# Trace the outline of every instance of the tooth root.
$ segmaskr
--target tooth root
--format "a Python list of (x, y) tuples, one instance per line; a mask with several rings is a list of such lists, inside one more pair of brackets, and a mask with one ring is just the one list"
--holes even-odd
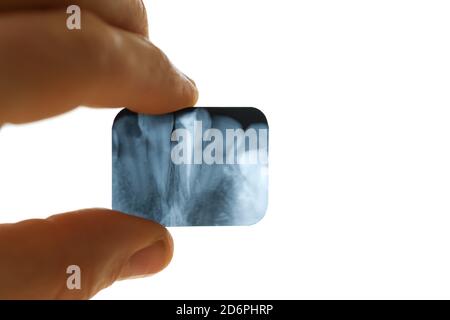
[(268, 190), (268, 175), (267, 171), (268, 157), (268, 125), (260, 123), (249, 126), (248, 130), (253, 129), (257, 132), (258, 140), (257, 147), (253, 146), (248, 152), (252, 152), (257, 158), (257, 164), (241, 165), (240, 168), (241, 173), (246, 183), (242, 191), (245, 194), (250, 194), (253, 201), (244, 202), (246, 205), (241, 216), (241, 223), (248, 224), (254, 224), (263, 218), (267, 208)]
[(146, 155), (139, 151), (143, 141), (142, 133), (138, 125), (138, 116), (128, 111), (122, 111), (114, 125), (113, 130), (113, 192), (113, 209), (142, 216), (149, 212), (157, 212), (159, 207), (150, 201), (143, 202), (143, 200), (148, 198), (148, 191), (153, 187), (154, 183), (152, 180), (148, 179), (149, 173), (148, 169), (143, 165), (143, 161)]
[(170, 140), (174, 124), (174, 118), (173, 114), (157, 116), (143, 115), (141, 113), (138, 117), (138, 123), (144, 138), (144, 142), (140, 147), (140, 152), (142, 152), (143, 164), (145, 164), (147, 175), (152, 175), (156, 185), (157, 191), (162, 197), (166, 196), (169, 179), (171, 161), (170, 157), (171, 149), (171, 144)]
[(203, 141), (203, 132), (211, 127), (211, 119), (208, 111), (203, 108), (199, 108), (177, 113), (175, 120), (175, 129), (185, 129), (191, 138), (186, 145), (188, 152), (189, 164), (180, 165), (176, 166), (177, 177), (179, 184), (183, 189), (183, 193), (187, 199), (191, 197), (198, 182), (196, 181), (196, 177), (198, 177), (199, 172), (202, 161)]
[[(268, 186), (267, 175), (267, 168), (264, 164), (259, 162), (259, 155), (260, 151), (267, 151), (267, 137), (263, 130), (268, 134), (268, 128), (266, 124), (255, 124), (248, 127), (244, 133), (248, 134), (253, 130), (256, 135), (257, 143), (252, 145), (246, 146), (244, 140), (238, 141), (242, 144), (235, 144), (233, 149), (233, 144), (229, 143), (226, 151), (227, 155), (232, 154), (241, 150), (242, 154), (236, 156), (246, 159), (247, 153), (258, 153), (257, 164), (240, 164), (217, 166), (213, 166), (223, 172), (216, 172), (221, 175), (222, 180), (216, 184), (220, 187), (229, 184), (227, 190), (223, 190), (223, 194), (227, 195), (228, 224), (237, 225), (250, 225), (256, 223), (264, 216), (267, 205), (267, 190)], [(242, 129), (241, 124), (230, 118), (219, 116), (213, 117), (213, 127), (220, 128), (226, 140), (226, 129)]]

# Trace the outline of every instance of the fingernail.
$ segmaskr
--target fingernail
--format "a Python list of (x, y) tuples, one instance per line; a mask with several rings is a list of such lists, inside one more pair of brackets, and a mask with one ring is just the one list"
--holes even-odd
[(196, 84), (194, 80), (193, 80), (184, 73), (180, 71), (180, 70), (176, 68), (177, 71), (180, 76), (181, 80), (182, 79), (187, 81), (183, 81), (186, 85), (186, 87), (184, 88), (188, 89), (191, 102), (191, 106), (195, 105), (197, 103), (199, 96), (199, 92)]
[(181, 72), (184, 77), (192, 83), (194, 87), (197, 87), (195, 81), (193, 80), (184, 73)]
[(165, 268), (171, 260), (172, 254), (172, 247), (170, 234), (167, 239), (158, 241), (150, 246), (139, 251), (132, 256), (123, 270), (122, 270), (120, 278), (127, 278), (140, 277), (154, 274), (159, 272)]
[(192, 97), (192, 103), (190, 104), (194, 105), (197, 103), (199, 96), (199, 94), (197, 86), (195, 82), (189, 77), (185, 74), (181, 72), (180, 73), (189, 83), (190, 90)]

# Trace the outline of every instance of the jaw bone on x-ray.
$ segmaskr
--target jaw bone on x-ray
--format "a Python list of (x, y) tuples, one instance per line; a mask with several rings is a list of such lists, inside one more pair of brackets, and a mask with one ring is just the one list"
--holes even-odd
[(117, 116), (113, 126), (113, 209), (156, 221), (166, 226), (233, 226), (254, 224), (263, 218), (267, 207), (268, 195), (268, 126), (266, 118), (259, 110), (252, 108), (191, 108), (170, 114), (157, 116), (141, 115), (124, 109)]

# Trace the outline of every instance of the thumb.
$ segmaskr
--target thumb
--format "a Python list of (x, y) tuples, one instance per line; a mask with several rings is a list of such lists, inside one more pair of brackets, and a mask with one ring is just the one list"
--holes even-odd
[[(0, 225), (0, 299), (88, 299), (104, 288), (110, 286), (115, 280), (153, 274), (159, 272), (169, 264), (173, 254), (173, 241), (167, 229), (156, 223), (105, 209), (92, 209), (53, 216), (44, 220), (31, 220), (18, 223)], [(68, 286), (68, 266), (79, 266), (80, 289)]]

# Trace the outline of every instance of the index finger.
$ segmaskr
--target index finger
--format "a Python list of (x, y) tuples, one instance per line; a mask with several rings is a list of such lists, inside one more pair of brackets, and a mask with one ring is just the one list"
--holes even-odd
[(80, 105), (99, 107), (127, 107), (136, 112), (156, 114), (167, 113), (196, 104), (198, 94), (195, 84), (175, 68), (162, 51), (142, 37), (107, 24), (93, 13), (84, 12), (82, 30), (70, 31), (65, 26), (66, 10), (53, 10), (22, 12), (6, 15), (0, 18), (0, 123), (23, 123), (39, 120), (64, 113)]

